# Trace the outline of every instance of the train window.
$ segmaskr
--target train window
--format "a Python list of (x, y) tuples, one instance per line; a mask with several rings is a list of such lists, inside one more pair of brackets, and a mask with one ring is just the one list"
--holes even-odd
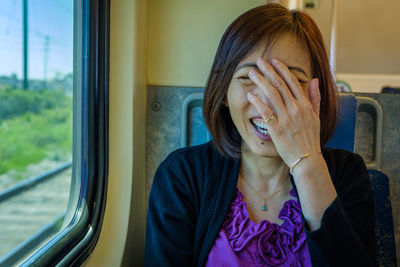
[(34, 264), (44, 266), (57, 263), (69, 265), (80, 263), (89, 255), (98, 237), (104, 212), (108, 159), (108, 82), (109, 0), (3, 0), (0, 9), (0, 137), (0, 266), (20, 265), (27, 266)]

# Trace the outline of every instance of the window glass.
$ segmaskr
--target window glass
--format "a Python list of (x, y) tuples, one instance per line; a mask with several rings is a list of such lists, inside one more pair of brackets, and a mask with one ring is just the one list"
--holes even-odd
[(0, 265), (5, 264), (12, 257), (22, 257), (47, 240), (61, 229), (69, 199), (72, 169), (73, 123), (73, 87), (75, 75), (73, 71), (74, 55), (73, 45), (74, 23), (74, 0), (1, 0), (0, 11)]

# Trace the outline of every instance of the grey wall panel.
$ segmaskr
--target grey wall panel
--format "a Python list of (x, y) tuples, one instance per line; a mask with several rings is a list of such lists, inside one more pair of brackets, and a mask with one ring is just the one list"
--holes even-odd
[[(205, 88), (198, 88), (149, 86), (147, 89), (146, 126), (146, 199), (147, 201), (155, 171), (162, 160), (171, 152), (181, 146), (181, 140), (182, 110), (184, 101), (190, 95), (203, 92)], [(199, 113), (195, 106), (190, 106), (188, 109), (189, 114), (187, 118), (195, 120)], [(196, 140), (191, 141), (196, 143)]]

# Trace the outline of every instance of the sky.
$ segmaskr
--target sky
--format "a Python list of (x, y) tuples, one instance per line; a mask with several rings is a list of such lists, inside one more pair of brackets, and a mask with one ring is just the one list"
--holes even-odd
[[(57, 73), (64, 74), (71, 73), (73, 69), (73, 4), (74, 0), (28, 0), (28, 14), (29, 19), (28, 42), (28, 73), (29, 79), (52, 79)], [(0, 0), (0, 76), (6, 75), (7, 76), (16, 73), (18, 78), (22, 79), (23, 61), (23, 49), (22, 0)], [(46, 59), (46, 45), (47, 47), (47, 71), (45, 71)], [(47, 46), (45, 40), (48, 39)]]

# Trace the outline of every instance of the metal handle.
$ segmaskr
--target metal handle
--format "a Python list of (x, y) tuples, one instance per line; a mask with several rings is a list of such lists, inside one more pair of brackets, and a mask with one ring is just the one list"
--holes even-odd
[(383, 113), (381, 105), (375, 100), (371, 98), (367, 97), (363, 97), (357, 96), (357, 113), (361, 112), (365, 112), (371, 115), (373, 119), (373, 148), (372, 159), (370, 162), (366, 162), (367, 168), (380, 170), (381, 166), (382, 139), (383, 131)]

